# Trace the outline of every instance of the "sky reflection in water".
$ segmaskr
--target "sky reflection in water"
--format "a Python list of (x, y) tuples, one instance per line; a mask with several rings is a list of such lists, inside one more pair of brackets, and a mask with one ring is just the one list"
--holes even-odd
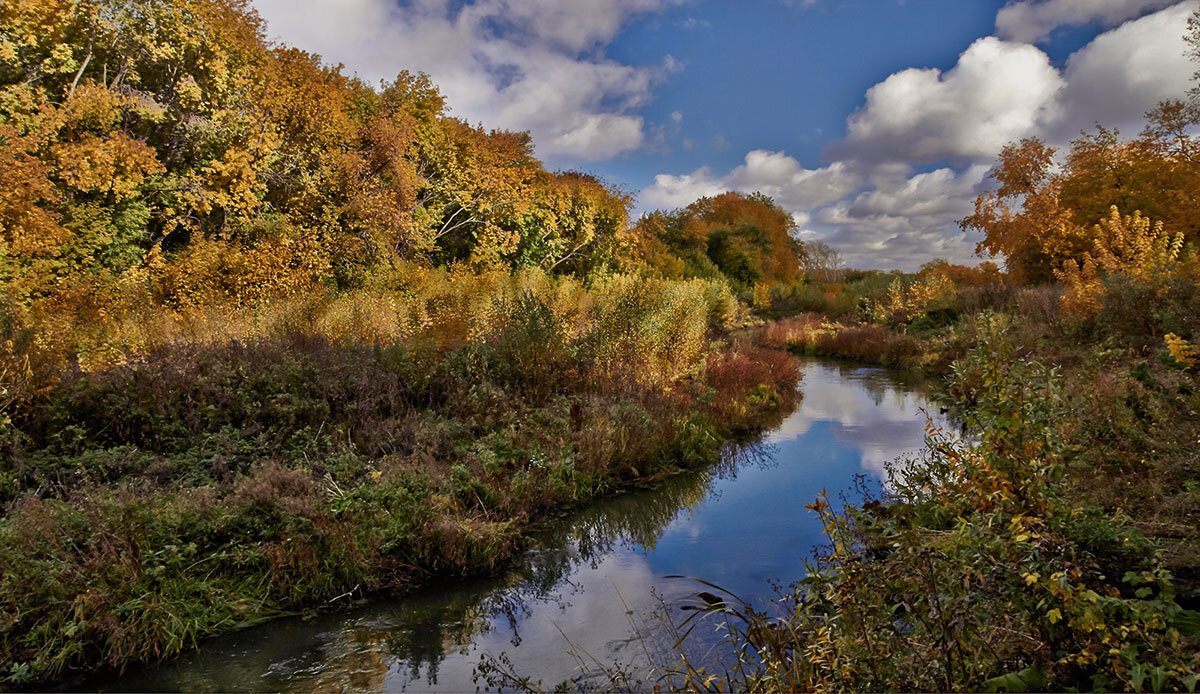
[[(676, 476), (654, 490), (629, 493), (598, 503), (559, 522), (506, 576), (422, 592), (402, 600), (377, 602), (350, 612), (323, 615), (311, 621), (281, 620), (208, 642), (198, 651), (166, 665), (132, 673), (101, 686), (108, 690), (283, 691), (335, 690), (370, 691), (474, 691), (479, 684), (472, 677), (482, 654), (506, 654), (518, 671), (538, 677), (550, 686), (579, 672), (579, 662), (571, 651), (602, 663), (621, 662), (644, 668), (648, 654), (664, 655), (674, 639), (656, 612), (663, 603), (678, 622), (678, 606), (701, 589), (691, 581), (663, 578), (671, 574), (701, 577), (761, 606), (773, 596), (772, 582), (787, 583), (803, 576), (805, 559), (822, 539), (819, 521), (804, 507), (824, 488), (832, 494), (849, 492), (857, 475), (874, 491), (881, 486), (886, 462), (922, 448), (926, 408), (938, 424), (945, 423), (926, 386), (892, 371), (812, 360), (804, 365), (803, 400), (798, 410), (755, 446), (737, 452), (719, 470)], [(701, 658), (719, 637), (703, 626), (692, 635), (691, 651)]]

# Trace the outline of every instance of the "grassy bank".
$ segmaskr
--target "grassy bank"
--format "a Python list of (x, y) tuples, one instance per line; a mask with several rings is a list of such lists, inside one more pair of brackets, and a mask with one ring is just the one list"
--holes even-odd
[[(800, 353), (831, 355), (943, 374), (968, 427), (969, 443), (946, 431), (930, 429), (926, 451), (913, 460), (895, 462), (885, 496), (843, 505), (823, 498), (809, 505), (822, 518), (830, 543), (805, 579), (782, 597), (782, 623), (730, 601), (700, 605), (734, 627), (744, 666), (726, 674), (682, 670), (687, 688), (729, 687), (752, 690), (986, 690), (990, 691), (1073, 690), (1195, 691), (1200, 664), (1200, 396), (1194, 350), (1183, 336), (1196, 336), (1200, 291), (1186, 268), (1172, 277), (1135, 278), (1112, 272), (1098, 289), (1094, 313), (1070, 311), (1070, 287), (996, 288), (990, 294), (1001, 299), (981, 311), (955, 305), (952, 291), (931, 312), (873, 321), (811, 314), (782, 318), (764, 329), (765, 342)], [(947, 307), (959, 316), (948, 325), (935, 325)]]
[[(565, 281), (509, 279), (485, 301), (470, 302), (461, 282), (419, 307), (456, 305), (462, 331), (446, 320), (386, 340), (339, 339), (317, 329), (341, 304), (304, 315), (277, 316), (269, 333), (235, 339), (168, 341), (103, 368), (84, 370), (77, 361), (45, 373), (10, 410), (3, 436), (2, 500), (7, 513), (0, 521), (0, 667), (7, 687), (42, 686), (84, 672), (168, 658), (213, 635), (280, 615), (382, 592), (401, 592), (435, 579), (493, 571), (523, 545), (524, 534), (549, 512), (589, 500), (633, 481), (714, 461), (724, 440), (749, 433), (781, 416), (794, 404), (797, 372), (786, 352), (706, 339), (722, 319), (723, 299), (694, 284), (629, 279), (588, 290)], [(382, 318), (405, 314), (394, 308), (360, 316)]]

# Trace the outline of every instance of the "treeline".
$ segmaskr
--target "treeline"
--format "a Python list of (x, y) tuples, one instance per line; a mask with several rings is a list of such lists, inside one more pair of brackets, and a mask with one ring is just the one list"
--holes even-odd
[(155, 307), (175, 313), (216, 306), (238, 309), (305, 295), (402, 286), (414, 267), (451, 266), (462, 272), (535, 270), (592, 279), (616, 272), (725, 280), (737, 291), (795, 278), (802, 249), (791, 236), (792, 221), (767, 198), (731, 193), (629, 226), (631, 196), (583, 172), (550, 172), (535, 158), (528, 134), (490, 129), (457, 119), (427, 76), (401, 71), (393, 81), (371, 86), (299, 49), (266, 42), (262, 22), (244, 0), (15, 1), (0, 7), (0, 226), (0, 298), (5, 304), (7, 338), (21, 325), (41, 332), (41, 351), (67, 357), (90, 352), (134, 352), (148, 347), (95, 337), (103, 327)]
[(798, 373), (784, 351), (758, 348), (727, 338), (749, 315), (745, 302), (797, 277), (801, 256), (789, 217), (765, 197), (729, 193), (630, 225), (631, 197), (585, 173), (547, 171), (526, 134), (494, 130), (456, 118), (428, 77), (401, 72), (390, 82), (370, 86), (302, 50), (266, 42), (259, 18), (244, 0), (13, 0), (0, 4), (0, 602), (0, 688), (38, 687), (173, 656), (210, 636), (276, 616), (378, 592), (398, 593), (438, 579), (496, 570), (523, 545), (526, 530), (547, 513), (682, 468), (709, 465), (729, 437), (750, 435), (791, 410)]
[(547, 172), (535, 158), (527, 134), (485, 129), (449, 116), (444, 99), (425, 76), (401, 72), (393, 81), (373, 87), (301, 50), (266, 43), (259, 19), (245, 2), (176, 0), (171, 2), (7, 2), (2, 19), (5, 51), (0, 69), (5, 179), (21, 183), (4, 199), (5, 273), (14, 300), (30, 300), (56, 293), (55, 281), (71, 277), (85, 282), (79, 293), (102, 291), (139, 270), (148, 271), (155, 298), (171, 305), (193, 304), (220, 294), (244, 302), (324, 283), (343, 288), (361, 284), (365, 275), (404, 258), (584, 271), (612, 264), (627, 216), (628, 198), (585, 174)]

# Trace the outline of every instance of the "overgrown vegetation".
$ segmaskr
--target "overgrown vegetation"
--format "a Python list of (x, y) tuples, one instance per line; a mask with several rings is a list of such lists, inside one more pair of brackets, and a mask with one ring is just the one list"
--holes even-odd
[[(797, 374), (786, 352), (828, 354), (946, 374), (971, 431), (971, 444), (932, 430), (926, 456), (896, 470), (886, 498), (837, 509), (817, 500), (832, 546), (788, 599), (783, 622), (710, 598), (704, 611), (742, 618), (743, 668), (724, 677), (684, 668), (684, 685), (701, 689), (1195, 689), (1200, 625), (1199, 389), (1200, 319), (1195, 102), (1163, 102), (1137, 140), (1102, 129), (1075, 142), (1060, 168), (1046, 144), (1028, 139), (1004, 149), (990, 190), (961, 225), (986, 235), (979, 251), (1006, 261), (970, 268), (933, 260), (917, 273), (842, 270), (831, 247), (796, 242), (792, 218), (764, 195), (727, 193), (629, 222), (630, 196), (585, 173), (546, 171), (526, 134), (491, 130), (455, 119), (429, 78), (405, 72), (375, 89), (298, 49), (266, 42), (260, 21), (244, 0), (17, 0), (0, 5), (0, 684), (43, 687), (89, 671), (169, 658), (208, 636), (289, 612), (496, 568), (545, 513), (714, 459), (722, 441), (761, 429), (794, 405)], [(773, 318), (758, 348), (728, 338), (755, 311)]]
[[(836, 505), (824, 497), (808, 506), (823, 520), (829, 545), (773, 612), (759, 612), (730, 595), (703, 594), (694, 609), (725, 624), (738, 658), (731, 672), (710, 672), (683, 662), (672, 671), (684, 689), (778, 691), (1016, 691), (1067, 690), (1196, 691), (1200, 665), (1200, 393), (1196, 370), (1200, 327), (1200, 270), (1194, 214), (1195, 134), (1200, 115), (1194, 103), (1172, 100), (1147, 114), (1150, 124), (1138, 140), (1125, 141), (1106, 129), (1076, 141), (1063, 167), (1053, 174), (1053, 151), (1033, 139), (1006, 148), (994, 173), (999, 189), (982, 194), (963, 225), (986, 233), (979, 251), (1006, 256), (1007, 273), (986, 264), (974, 269), (933, 261), (916, 273), (845, 272), (775, 289), (765, 342), (800, 353), (829, 354), (943, 374), (963, 417), (968, 439), (931, 427), (923, 456), (894, 465), (883, 497)], [(1191, 22), (1190, 44), (1200, 48), (1200, 13)]]
[(244, 0), (18, 0), (0, 5), (0, 542), (0, 687), (39, 687), (94, 670), (168, 658), (209, 636), (271, 617), (381, 591), (399, 592), (437, 577), (490, 571), (508, 558), (545, 514), (629, 484), (712, 462), (723, 441), (766, 425), (793, 406), (798, 375), (786, 353), (734, 343), (722, 336), (745, 321), (753, 290), (795, 275), (800, 260), (782, 212), (763, 196), (722, 195), (710, 229), (720, 270), (660, 276), (642, 262), (626, 194), (585, 173), (546, 171), (526, 134), (484, 129), (449, 116), (442, 96), (426, 76), (405, 72), (375, 89), (304, 51), (265, 41), (261, 22)]
[(931, 428), (925, 455), (893, 467), (884, 498), (837, 506), (825, 497), (809, 505), (822, 518), (830, 545), (782, 602), (784, 619), (742, 605), (729, 596), (703, 607), (735, 630), (743, 667), (728, 675), (684, 669), (685, 687), (708, 690), (729, 678), (736, 688), (756, 690), (976, 690), (999, 691), (1066, 690), (1194, 691), (1199, 665), (1196, 646), (1200, 639), (1200, 588), (1196, 441), (1200, 441), (1194, 376), (1158, 349), (1147, 359), (1111, 335), (1096, 341), (1075, 341), (1069, 352), (1050, 348), (1061, 332), (1031, 343), (1019, 316), (985, 312), (974, 317), (969, 348), (953, 365), (949, 389), (964, 407), (970, 442)]
[[(282, 613), (370, 592), (404, 590), (436, 577), (491, 571), (521, 545), (522, 533), (547, 510), (577, 504), (631, 482), (714, 461), (724, 440), (764, 426), (792, 406), (798, 374), (786, 354), (735, 344), (713, 349), (704, 342), (710, 306), (700, 285), (617, 277), (589, 292), (560, 281), (500, 294), (465, 330), (476, 336), (444, 348), (431, 338), (339, 344), (311, 331), (279, 331), (245, 341), (166, 344), (123, 366), (88, 372), (77, 366), (59, 372), (56, 385), (21, 402), (4, 434), (3, 520), (0, 524), (0, 646), (9, 685), (33, 684), (91, 668), (167, 658), (207, 636)], [(375, 317), (395, 319), (394, 308)]]

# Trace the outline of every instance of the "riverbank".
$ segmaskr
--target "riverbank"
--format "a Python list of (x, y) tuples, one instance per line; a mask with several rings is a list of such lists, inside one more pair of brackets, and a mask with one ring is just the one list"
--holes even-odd
[[(749, 444), (727, 446), (719, 464), (664, 477), (655, 483), (599, 499), (568, 512), (547, 517), (531, 546), (494, 577), (440, 583), (397, 600), (372, 600), (354, 609), (331, 611), (310, 619), (287, 618), (207, 641), (195, 651), (157, 666), (132, 669), (120, 678), (86, 681), (81, 691), (319, 691), (346, 686), (359, 691), (471, 691), (485, 683), (481, 662), (508, 662), (519, 673), (550, 687), (561, 681), (571, 690), (608, 686), (600, 662), (612, 673), (619, 667), (649, 688), (658, 678), (647, 655), (668, 655), (678, 635), (661, 619), (660, 609), (690, 604), (696, 584), (669, 575), (704, 576), (763, 606), (776, 594), (763, 577), (787, 578), (803, 572), (809, 549), (824, 542), (819, 518), (796, 511), (796, 499), (812, 499), (824, 488), (833, 491), (881, 483), (881, 461), (921, 447), (924, 427), (917, 410), (924, 407), (938, 417), (932, 385), (913, 373), (849, 364), (841, 360), (801, 359), (803, 398), (794, 411)], [(720, 664), (719, 633), (697, 629), (688, 651), (712, 670)]]
[[(780, 320), (765, 329), (766, 342), (800, 353), (821, 353), (942, 373), (973, 437), (971, 446), (941, 428), (930, 428), (927, 449), (912, 461), (897, 461), (887, 496), (842, 506), (822, 497), (810, 506), (824, 522), (830, 547), (787, 601), (786, 612), (795, 615), (782, 629), (757, 615), (742, 623), (723, 602), (710, 608), (740, 626), (741, 635), (763, 656), (725, 684), (752, 690), (1002, 690), (1059, 689), (1194, 690), (1200, 666), (1200, 465), (1195, 453), (1200, 439), (1200, 406), (1195, 371), (1146, 320), (1154, 320), (1114, 289), (1099, 319), (1082, 320), (1059, 310), (1054, 286), (1014, 292), (1008, 303), (968, 314), (943, 328), (859, 324), (813, 314)], [(1184, 284), (1178, 296), (1165, 295), (1156, 312), (1170, 322), (1196, 295)], [(685, 671), (690, 687), (705, 687), (705, 675)]]
[(120, 366), (90, 371), (61, 369), (52, 385), (19, 402), (3, 435), (7, 452), (0, 535), (0, 668), (8, 687), (43, 687), (84, 673), (170, 658), (209, 637), (283, 614), (340, 604), (366, 595), (397, 594), (440, 580), (494, 572), (516, 553), (541, 517), (677, 468), (704, 466), (717, 458), (723, 441), (759, 430), (789, 412), (797, 397), (795, 365), (784, 352), (704, 336), (711, 316), (702, 297), (676, 284), (639, 282), (587, 298), (588, 313), (557, 314), (546, 293), (517, 293), (488, 331), (447, 348), (413, 338), (393, 343), (334, 342), (319, 334), (280, 331), (259, 339), (165, 344)]

